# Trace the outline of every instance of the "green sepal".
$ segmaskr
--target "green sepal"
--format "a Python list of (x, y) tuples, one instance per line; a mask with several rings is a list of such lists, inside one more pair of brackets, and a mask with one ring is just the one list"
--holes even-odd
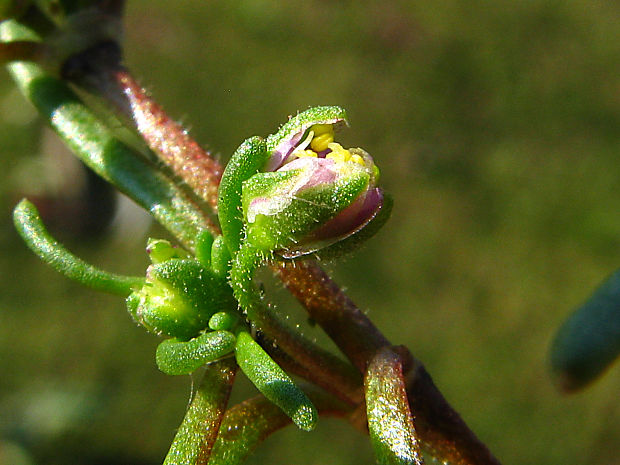
[(317, 410), (307, 396), (247, 332), (243, 331), (237, 335), (236, 354), (237, 362), (244, 373), (263, 395), (283, 410), (300, 429), (307, 431), (313, 430), (318, 419)]
[(207, 328), (209, 319), (216, 312), (237, 307), (232, 292), (225, 279), (219, 277), (195, 260), (187, 259), (172, 259), (161, 263), (152, 265), (147, 269), (147, 283), (127, 299), (128, 309), (136, 321), (145, 326), (148, 330), (157, 334), (163, 334), (185, 340), (195, 337), (202, 330)]
[[(332, 183), (324, 183), (308, 188), (297, 189), (298, 184), (304, 181), (306, 173), (301, 169), (274, 172), (258, 173), (243, 183), (242, 203), (244, 216), (246, 220), (246, 240), (250, 241), (256, 248), (264, 252), (269, 252), (281, 249), (298, 248), (310, 234), (350, 205), (368, 188), (370, 176), (366, 170), (353, 168)], [(261, 198), (270, 205), (262, 209), (266, 214), (260, 213), (251, 218), (251, 204)]]
[(205, 332), (194, 338), (187, 341), (182, 341), (175, 338), (167, 339), (161, 342), (157, 348), (156, 355), (156, 362), (159, 369), (163, 372), (169, 375), (178, 375), (189, 374), (205, 364), (219, 359), (234, 352), (236, 339), (234, 335), (227, 331), (212, 331)]
[(284, 141), (289, 140), (298, 134), (301, 136), (312, 126), (318, 124), (346, 124), (347, 118), (346, 112), (343, 108), (336, 106), (320, 106), (316, 107), (312, 107), (302, 112), (291, 118), (279, 128), (277, 132), (269, 136), (266, 141), (267, 150), (271, 153), (274, 150)]
[(231, 255), (238, 251), (241, 240), (243, 225), (243, 218), (240, 207), (240, 201), (243, 181), (257, 173), (266, 162), (268, 155), (264, 139), (257, 137), (252, 137), (243, 142), (232, 156), (223, 173), (218, 192), (218, 215), (223, 236)]
[(551, 349), (551, 364), (553, 373), (560, 387), (566, 391), (573, 391), (583, 387), (604, 372), (620, 354), (620, 270), (617, 270), (594, 292), (592, 296), (565, 321), (558, 331)]

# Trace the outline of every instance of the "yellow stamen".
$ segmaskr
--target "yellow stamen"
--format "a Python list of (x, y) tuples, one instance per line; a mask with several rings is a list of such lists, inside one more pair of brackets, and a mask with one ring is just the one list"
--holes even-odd
[(345, 162), (345, 160), (342, 154), (333, 152), (332, 152), (328, 154), (327, 154), (325, 158), (328, 159), (332, 159), (335, 161), (343, 163)]
[(301, 151), (302, 150), (294, 152), (295, 155), (300, 158), (305, 157), (314, 157), (314, 158), (318, 157), (317, 153), (311, 150), (305, 150)]
[(332, 131), (332, 133), (325, 133), (315, 136), (311, 142), (310, 146), (313, 150), (317, 152), (321, 152), (327, 149), (330, 143), (333, 143), (334, 139), (334, 135)]
[(349, 161), (351, 157), (351, 153), (347, 150), (343, 148), (340, 144), (333, 142), (329, 144), (328, 143), (328, 147), (332, 152), (327, 156), (334, 154), (335, 158), (336, 156), (343, 161)]
[(357, 154), (353, 154), (351, 157), (350, 161), (356, 163), (361, 164), (359, 165), (365, 166), (365, 164), (364, 160), (361, 156)]
[(314, 132), (315, 135), (320, 135), (325, 133), (329, 133), (333, 134), (334, 132), (333, 125), (329, 124), (316, 124), (311, 127), (310, 130)]
[(310, 133), (312, 133), (314, 138), (312, 140), (310, 145), (312, 149), (317, 152), (321, 152), (327, 149), (329, 144), (334, 141), (334, 132), (333, 125), (329, 124), (319, 124), (313, 125), (310, 129)]

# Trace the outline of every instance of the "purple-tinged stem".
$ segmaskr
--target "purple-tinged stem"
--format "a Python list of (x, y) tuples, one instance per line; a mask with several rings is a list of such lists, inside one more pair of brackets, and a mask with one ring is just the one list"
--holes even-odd
[(13, 42), (8, 42), (0, 43), (0, 63), (4, 64), (13, 61), (20, 61), (43, 62), (47, 59), (50, 52), (47, 46), (42, 43), (33, 41), (15, 41)]

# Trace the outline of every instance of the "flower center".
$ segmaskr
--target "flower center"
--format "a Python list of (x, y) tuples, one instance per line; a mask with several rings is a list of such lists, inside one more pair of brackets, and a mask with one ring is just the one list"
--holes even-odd
[(305, 157), (322, 158), (332, 159), (340, 163), (351, 162), (356, 163), (363, 166), (367, 166), (363, 157), (356, 153), (351, 153), (351, 151), (342, 147), (339, 143), (334, 142), (334, 129), (332, 124), (316, 124), (309, 129), (306, 137), (300, 142), (287, 159), (287, 163), (296, 159)]

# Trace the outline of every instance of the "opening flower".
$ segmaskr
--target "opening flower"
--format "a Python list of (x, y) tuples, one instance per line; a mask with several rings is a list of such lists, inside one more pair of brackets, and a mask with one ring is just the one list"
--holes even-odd
[(274, 135), (267, 138), (267, 146), (270, 154), (263, 172), (257, 173), (242, 184), (242, 203), (247, 240), (260, 250), (276, 251), (287, 259), (314, 252), (356, 233), (375, 217), (383, 202), (383, 194), (376, 185), (379, 177), (379, 171), (370, 155), (360, 148), (345, 148), (335, 140), (335, 128), (346, 124), (345, 111), (337, 107), (317, 107), (309, 110), (290, 120)]

